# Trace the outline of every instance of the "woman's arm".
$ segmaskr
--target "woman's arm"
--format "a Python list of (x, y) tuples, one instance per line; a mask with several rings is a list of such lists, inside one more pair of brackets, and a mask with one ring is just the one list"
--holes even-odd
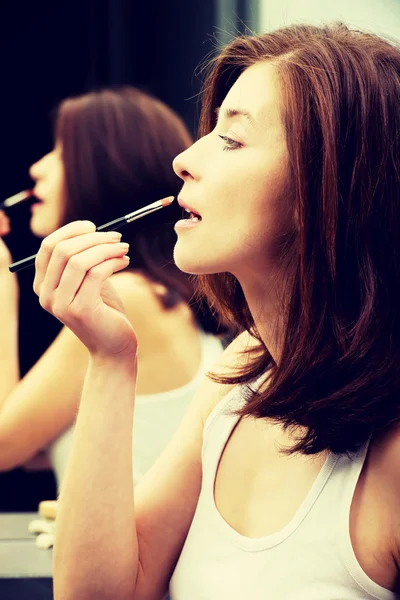
[[(167, 592), (169, 581), (185, 541), (196, 507), (201, 486), (201, 449), (204, 423), (212, 409), (231, 388), (217, 384), (208, 378), (204, 380), (171, 442), (137, 487), (133, 491), (132, 464), (132, 431), (134, 404), (135, 362), (125, 360), (91, 361), (84, 387), (73, 442), (73, 446), (60, 496), (54, 559), (55, 599), (60, 600), (83, 598), (87, 600), (160, 600)], [(242, 338), (234, 341), (224, 353), (214, 371), (226, 372), (226, 365), (231, 365), (244, 347)]]
[(74, 421), (76, 414), (88, 358), (88, 352), (81, 342), (69, 331), (65, 328), (39, 361), (23, 379), (19, 380), (18, 334), (18, 285), (16, 275), (9, 273), (8, 266), (12, 261), (10, 253), (1, 237), (9, 232), (9, 220), (0, 210), (0, 470), (7, 470), (23, 463), (55, 438)]
[(132, 461), (132, 429), (136, 371), (136, 360), (134, 356), (111, 362), (91, 360), (83, 392), (73, 438), (72, 448), (60, 494), (57, 521), (57, 537), (55, 545), (54, 566), (55, 598), (62, 599), (73, 598), (98, 599), (111, 597), (132, 600), (135, 587), (138, 550), (133, 521), (134, 515)]
[(5, 471), (24, 463), (56, 438), (74, 422), (77, 412), (88, 362), (88, 351), (70, 330), (64, 327), (57, 337), (39, 360), (21, 380), (16, 382), (4, 400), (0, 410), (0, 471)]
[(0, 407), (7, 396), (19, 380), (18, 336), (18, 284), (16, 275), (9, 273), (8, 266), (12, 261), (10, 253), (6, 245), (2, 239), (2, 236), (7, 235), (10, 230), (9, 221), (4, 212), (0, 210), (0, 337)]
[[(19, 378), (18, 335), (18, 286), (15, 278), (16, 276), (4, 271), (4, 268), (0, 266), (0, 408), (11, 391), (18, 382)], [(0, 237), (0, 244), (5, 244), (3, 243)]]
[(192, 520), (201, 486), (201, 451), (204, 420), (212, 406), (229, 389), (208, 380), (198, 392), (186, 416), (169, 446), (137, 488), (134, 499), (132, 465), (132, 431), (136, 377), (137, 342), (135, 334), (116, 295), (107, 283), (107, 278), (127, 264), (121, 257), (126, 251), (117, 244), (107, 243), (106, 238), (94, 232), (94, 224), (79, 222), (65, 226), (45, 240), (39, 253), (34, 288), (39, 295), (42, 306), (54, 314), (76, 334), (90, 351), (91, 358), (80, 405), (70, 458), (61, 491), (55, 548), (55, 600), (79, 599), (149, 600), (163, 597)]

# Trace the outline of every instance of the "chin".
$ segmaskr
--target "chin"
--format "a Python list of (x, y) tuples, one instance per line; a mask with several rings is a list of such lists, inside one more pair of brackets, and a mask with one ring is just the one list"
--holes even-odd
[(44, 238), (49, 235), (54, 231), (55, 231), (56, 227), (52, 228), (48, 224), (41, 222), (33, 217), (32, 216), (30, 223), (30, 229), (32, 233), (36, 236), (40, 238)]
[(225, 269), (219, 267), (215, 262), (215, 260), (199, 260), (199, 256), (190, 255), (186, 252), (181, 252), (178, 243), (174, 250), (174, 261), (177, 267), (184, 273), (196, 275), (206, 275), (220, 273), (225, 271)]

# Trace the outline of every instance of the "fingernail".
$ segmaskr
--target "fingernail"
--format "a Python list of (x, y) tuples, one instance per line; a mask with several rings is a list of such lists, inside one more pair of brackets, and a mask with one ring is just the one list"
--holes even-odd
[(95, 225), (90, 221), (86, 220), (82, 220), (81, 223), (85, 225), (84, 226), (90, 229), (95, 229)]
[(129, 244), (125, 242), (120, 243), (117, 245), (119, 245), (121, 249), (127, 249), (129, 248)]
[(115, 241), (117, 242), (121, 240), (122, 234), (117, 232), (111, 232), (109, 235), (111, 241)]
[(126, 255), (125, 255), (121, 258), (125, 261), (128, 262), (130, 261), (130, 257)]

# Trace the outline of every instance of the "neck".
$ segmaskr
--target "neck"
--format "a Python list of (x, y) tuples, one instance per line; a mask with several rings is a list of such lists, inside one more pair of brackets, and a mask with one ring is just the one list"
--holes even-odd
[(238, 279), (241, 286), (257, 330), (263, 342), (268, 349), (275, 362), (278, 362), (281, 352), (283, 336), (283, 325), (281, 315), (279, 295), (280, 279), (276, 273), (254, 277), (254, 273), (249, 277), (245, 277)]

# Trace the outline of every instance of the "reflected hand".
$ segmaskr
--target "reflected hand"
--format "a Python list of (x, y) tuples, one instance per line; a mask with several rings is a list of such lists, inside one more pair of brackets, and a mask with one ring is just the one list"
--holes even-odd
[(9, 218), (4, 212), (0, 210), (0, 269), (4, 268), (9, 266), (12, 261), (11, 253), (2, 238), (8, 234), (9, 234), (11, 230)]
[(108, 279), (112, 274), (125, 268), (130, 262), (126, 256), (129, 246), (119, 243), (120, 237), (116, 232), (96, 232), (94, 223), (86, 221), (76, 221), (61, 228), (44, 239), (36, 259), (36, 273), (33, 287), (42, 307), (54, 315), (72, 331), (85, 345), (93, 356), (106, 358), (126, 355), (135, 357), (137, 346), (136, 335), (126, 315), (121, 301)]

